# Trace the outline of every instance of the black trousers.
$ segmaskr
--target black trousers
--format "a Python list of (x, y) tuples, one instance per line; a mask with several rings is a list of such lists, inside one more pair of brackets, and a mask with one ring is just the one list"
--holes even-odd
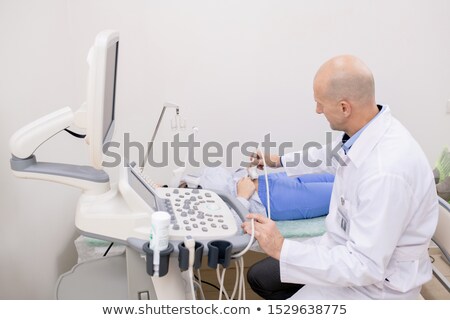
[(289, 298), (304, 286), (302, 284), (282, 283), (280, 277), (280, 270), (279, 261), (270, 257), (268, 257), (256, 263), (248, 269), (247, 279), (252, 289), (261, 297), (267, 300), (284, 300)]

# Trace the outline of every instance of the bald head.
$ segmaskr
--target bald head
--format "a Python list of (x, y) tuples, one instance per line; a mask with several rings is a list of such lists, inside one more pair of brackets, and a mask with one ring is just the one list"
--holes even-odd
[(345, 100), (351, 102), (354, 106), (375, 105), (375, 88), (373, 76), (368, 67), (360, 60), (354, 56), (346, 55), (331, 58), (321, 66), (316, 75), (314, 81), (314, 86), (317, 86), (327, 100), (337, 101)]
[(374, 83), (373, 75), (366, 65), (360, 60), (353, 56), (346, 55), (333, 58), (323, 64), (318, 71), (314, 80), (314, 97), (316, 101), (316, 112), (320, 114), (324, 114), (329, 122), (332, 129), (346, 132), (350, 137), (354, 134), (372, 119), (379, 111), (375, 102)]

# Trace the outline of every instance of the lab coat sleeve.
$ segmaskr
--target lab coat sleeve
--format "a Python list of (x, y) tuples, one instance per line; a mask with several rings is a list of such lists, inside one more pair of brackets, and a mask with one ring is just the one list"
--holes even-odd
[[(389, 174), (378, 174), (363, 182), (357, 190), (357, 203), (351, 204), (349, 214), (353, 218), (349, 219), (347, 240), (341, 245), (332, 245), (332, 239), (333, 235), (326, 233), (320, 243), (314, 242), (297, 242), (290, 240), (284, 240), (280, 258), (281, 281), (285, 282), (334, 286), (362, 286), (382, 282), (387, 276), (386, 269), (406, 225), (411, 218), (412, 212), (412, 203), (419, 201), (412, 196), (412, 189), (402, 177)], [(337, 232), (344, 231), (337, 228)]]
[(338, 164), (344, 164), (341, 156), (343, 152), (341, 148), (341, 140), (339, 139), (329, 144), (321, 145), (319, 144), (308, 147), (301, 151), (288, 153), (281, 157), (281, 162), (288, 176), (298, 176), (303, 174), (320, 173), (326, 173), (335, 174)]

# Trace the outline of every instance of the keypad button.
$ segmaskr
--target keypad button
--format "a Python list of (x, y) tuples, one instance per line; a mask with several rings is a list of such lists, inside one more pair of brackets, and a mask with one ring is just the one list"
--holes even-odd
[(182, 217), (186, 217), (187, 215), (187, 213), (186, 212), (182, 212), (181, 215)]
[(202, 227), (202, 231), (205, 232), (209, 231), (208, 230), (206, 227)]
[(183, 220), (184, 225), (185, 224), (189, 224), (189, 221), (187, 220)]
[(228, 226), (226, 225), (222, 225), (222, 228), (225, 230), (229, 229), (228, 228)]
[(173, 226), (173, 230), (179, 230), (180, 228), (181, 227), (177, 224), (174, 224)]
[(175, 194), (179, 194), (179, 190), (178, 189), (174, 189), (173, 192)]
[(212, 222), (211, 227), (216, 228), (217, 226), (214, 222), (213, 224)]
[(198, 194), (199, 192), (199, 190), (197, 189), (193, 189), (192, 192), (194, 194)]
[(205, 193), (206, 198), (207, 197), (211, 197), (211, 194), (209, 193)]
[(216, 205), (218, 204), (212, 203), (210, 204), (209, 205), (208, 203), (207, 208), (211, 210), (216, 211), (220, 209), (220, 206)]
[(191, 231), (192, 230), (190, 226), (186, 226), (185, 228), (187, 231)]
[(195, 228), (198, 228), (198, 225), (196, 224), (191, 225)]

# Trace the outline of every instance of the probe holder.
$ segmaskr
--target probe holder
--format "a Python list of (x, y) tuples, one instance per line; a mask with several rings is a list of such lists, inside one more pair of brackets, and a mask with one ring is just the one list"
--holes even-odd
[[(161, 277), (165, 276), (168, 272), (169, 266), (169, 261), (170, 255), (174, 250), (174, 246), (170, 243), (169, 243), (167, 248), (161, 251), (160, 252), (159, 276), (160, 277)], [(155, 275), (154, 274), (153, 255), (153, 251), (149, 246), (150, 242), (146, 242), (143, 246), (142, 248), (146, 255), (146, 266), (147, 274), (151, 276)]]
[(220, 264), (225, 268), (229, 266), (231, 259), (232, 249), (232, 245), (229, 241), (221, 240), (216, 240), (208, 242), (208, 266), (211, 268), (217, 268), (217, 265)]
[[(184, 271), (188, 270), (189, 266), (189, 251), (190, 250), (185, 247), (184, 242), (180, 242), (178, 245), (179, 254), (178, 256), (179, 266), (181, 271)], [(199, 269), (201, 266), (204, 246), (203, 244), (199, 242), (195, 242), (195, 256), (194, 260), (193, 269)]]

